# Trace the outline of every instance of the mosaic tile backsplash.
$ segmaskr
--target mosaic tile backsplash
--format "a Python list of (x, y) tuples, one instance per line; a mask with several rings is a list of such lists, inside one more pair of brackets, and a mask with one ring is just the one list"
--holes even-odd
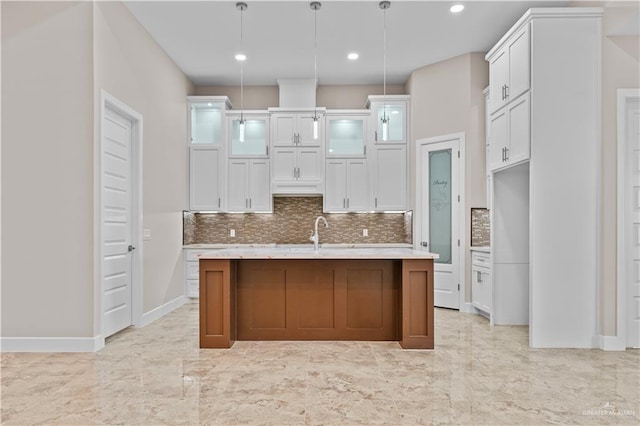
[(480, 208), (471, 208), (471, 247), (485, 247), (490, 246), (490, 213), (488, 209)]
[[(323, 197), (274, 197), (274, 212), (270, 214), (241, 214), (235, 213), (205, 214), (185, 212), (183, 216), (184, 244), (311, 244), (309, 238), (313, 230), (315, 218), (321, 215), (327, 219), (329, 227), (319, 225), (320, 243), (343, 243), (352, 244), (375, 243), (412, 243), (412, 213), (323, 213)], [(229, 237), (230, 229), (235, 229), (235, 237)], [(368, 237), (362, 237), (363, 229), (368, 229)]]

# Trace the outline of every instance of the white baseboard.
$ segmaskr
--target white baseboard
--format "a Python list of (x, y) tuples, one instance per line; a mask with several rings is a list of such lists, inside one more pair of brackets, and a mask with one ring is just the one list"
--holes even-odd
[(0, 340), (0, 352), (96, 352), (104, 347), (104, 338), (101, 336), (93, 337), (2, 337)]
[(474, 307), (473, 307), (472, 303), (465, 302), (460, 308), (459, 311), (465, 313), (475, 313)]
[(608, 351), (622, 351), (626, 350), (626, 345), (624, 340), (618, 336), (606, 336), (600, 335), (598, 339), (598, 347), (603, 350)]
[(183, 305), (187, 300), (184, 295), (176, 298), (142, 315), (141, 328), (160, 318), (164, 316)]

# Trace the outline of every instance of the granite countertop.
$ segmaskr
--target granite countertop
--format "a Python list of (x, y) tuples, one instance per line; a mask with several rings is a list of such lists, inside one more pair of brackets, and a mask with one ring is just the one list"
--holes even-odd
[(491, 249), (491, 247), (489, 246), (482, 246), (484, 247), (478, 246), (472, 246), (471, 248), (470, 246), (470, 251), (477, 251), (481, 252), (490, 253)]
[[(260, 248), (297, 248), (312, 247), (312, 244), (278, 244), (274, 243), (268, 244), (218, 244), (191, 244), (183, 245), (183, 249), (237, 249)], [(352, 248), (412, 248), (413, 244), (401, 243), (373, 243), (369, 244), (363, 243), (354, 244), (348, 243), (321, 243), (320, 248), (343, 248), (341, 249)]]
[(437, 259), (438, 255), (427, 251), (417, 250), (407, 247), (353, 247), (345, 246), (337, 247), (323, 246), (316, 252), (311, 245), (290, 245), (286, 246), (254, 247), (214, 249), (200, 254), (199, 259)]

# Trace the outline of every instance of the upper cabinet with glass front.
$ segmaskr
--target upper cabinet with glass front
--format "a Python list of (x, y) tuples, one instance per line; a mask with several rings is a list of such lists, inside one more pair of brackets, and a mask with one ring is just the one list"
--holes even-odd
[(374, 142), (379, 144), (392, 143), (406, 143), (408, 139), (407, 130), (407, 120), (410, 96), (406, 95), (395, 95), (379, 96), (368, 96), (367, 106), (371, 111), (371, 127), (374, 133), (373, 138)]
[(232, 107), (229, 99), (225, 96), (188, 96), (188, 127), (189, 137), (188, 142), (192, 144), (199, 144), (222, 145), (226, 137), (225, 120), (225, 112)]
[(242, 111), (242, 118), (244, 121), (244, 130), (241, 129), (241, 113), (238, 111), (232, 111), (227, 113), (227, 118), (229, 149), (229, 157), (244, 157), (242, 158), (255, 157), (264, 158), (268, 157), (269, 138), (269, 114), (265, 111)]
[(369, 122), (370, 111), (366, 110), (329, 110), (325, 116), (326, 134), (326, 157), (354, 158), (364, 158), (366, 155), (366, 144)]

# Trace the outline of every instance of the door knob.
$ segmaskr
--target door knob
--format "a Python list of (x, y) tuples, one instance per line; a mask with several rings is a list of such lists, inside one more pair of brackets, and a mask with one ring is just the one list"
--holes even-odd
[(128, 245), (128, 252), (130, 252), (136, 249), (133, 245)]

